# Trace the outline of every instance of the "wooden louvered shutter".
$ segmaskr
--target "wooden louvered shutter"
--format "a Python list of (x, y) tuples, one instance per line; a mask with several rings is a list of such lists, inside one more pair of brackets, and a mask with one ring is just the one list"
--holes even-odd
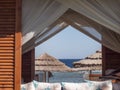
[(19, 1), (21, 0), (0, 0), (0, 90), (20, 90), (20, 77), (21, 72), (20, 68), (21, 64), (20, 60), (21, 58), (20, 51), (21, 53), (20, 47), (21, 49), (20, 43), (21, 37), (21, 33), (19, 32), (20, 28), (19, 7), (18, 7), (20, 2)]

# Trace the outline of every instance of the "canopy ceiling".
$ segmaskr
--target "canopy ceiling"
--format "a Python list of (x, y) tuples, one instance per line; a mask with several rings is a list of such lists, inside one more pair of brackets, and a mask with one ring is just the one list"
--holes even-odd
[(22, 3), (22, 33), (23, 37), (22, 39), (23, 53), (24, 53), (32, 49), (43, 42), (62, 30), (69, 25), (70, 25), (87, 35), (97, 41), (109, 48), (115, 51), (120, 52), (120, 9), (119, 11), (120, 5), (120, 0), (115, 0), (117, 1), (111, 0), (23, 0)]

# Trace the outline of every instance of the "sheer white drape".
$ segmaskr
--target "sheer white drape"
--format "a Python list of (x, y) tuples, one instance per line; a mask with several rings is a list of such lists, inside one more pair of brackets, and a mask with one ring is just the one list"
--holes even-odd
[[(23, 41), (23, 52), (25, 52), (33, 48), (43, 42), (57, 33), (62, 29), (67, 26), (66, 22), (67, 23), (70, 25), (71, 25), (80, 31), (86, 34), (92, 38), (106, 46), (115, 51), (120, 52), (120, 9), (119, 11), (120, 5), (120, 0), (115, 0), (117, 1), (111, 0), (23, 0), (22, 25)], [(68, 11), (67, 14), (65, 12), (69, 10), (67, 9), (71, 9), (79, 13), (80, 14), (76, 14), (75, 12), (70, 13)], [(62, 16), (61, 21), (61, 22), (54, 24), (56, 20)], [(65, 21), (66, 23), (63, 22)]]
[(23, 46), (23, 53), (24, 53), (32, 49), (38, 45), (52, 37), (58, 33), (66, 27), (69, 25), (62, 21), (58, 20), (57, 21), (44, 30), (43, 31), (43, 32), (39, 33), (41, 34), (38, 34), (33, 38), (29, 41), (28, 42), (27, 44), (26, 42)]
[(66, 7), (62, 7), (62, 4), (54, 0), (23, 0), (22, 5), (22, 27), (23, 41), (22, 41), (24, 45), (27, 41), (28, 41), (34, 37), (36, 37), (36, 35), (42, 32), (46, 28), (59, 18), (67, 9)]
[(71, 9), (76, 11), (82, 14), (95, 21), (108, 28), (109, 28), (117, 33), (119, 33), (120, 35), (120, 9), (119, 11), (120, 5), (120, 0), (57, 0), (57, 1), (62, 3), (63, 5), (69, 7), (67, 8), (71, 8)]

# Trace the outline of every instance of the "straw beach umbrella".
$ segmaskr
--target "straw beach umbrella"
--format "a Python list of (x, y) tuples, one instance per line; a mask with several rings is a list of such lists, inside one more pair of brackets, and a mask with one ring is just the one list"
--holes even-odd
[(76, 70), (101, 70), (102, 68), (102, 60), (98, 59), (100, 60), (94, 60), (88, 59), (84, 59), (82, 60), (81, 60), (77, 62), (75, 62), (73, 63)]
[[(79, 71), (89, 71), (90, 76), (91, 76), (92, 71), (95, 70), (102, 70), (102, 53), (99, 49), (99, 51), (95, 51), (97, 52), (87, 57), (86, 58), (76, 62), (73, 62), (74, 68), (75, 66), (74, 70)], [(89, 77), (89, 78), (90, 78), (90, 77)]]
[(54, 57), (51, 56), (46, 53), (42, 54), (39, 58), (35, 60), (35, 71), (42, 71), (47, 72), (56, 71), (60, 72), (71, 71), (71, 68), (70, 68), (60, 61)]
[(102, 53), (101, 50), (97, 50), (99, 51), (95, 51), (97, 52), (87, 57), (89, 59), (95, 60), (93, 59), (98, 60), (100, 59), (101, 61), (102, 57)]
[(87, 57), (86, 58), (76, 62), (73, 62), (74, 67), (79, 69), (80, 70), (101, 70), (102, 68), (102, 54), (100, 50), (99, 51), (95, 51), (97, 52)]
[(63, 63), (57, 59), (51, 56), (46, 53), (42, 54), (39, 58), (35, 60), (35, 70), (38, 71), (36, 70), (41, 71), (63, 71), (61, 72), (67, 71), (71, 71), (71, 68), (70, 68)]

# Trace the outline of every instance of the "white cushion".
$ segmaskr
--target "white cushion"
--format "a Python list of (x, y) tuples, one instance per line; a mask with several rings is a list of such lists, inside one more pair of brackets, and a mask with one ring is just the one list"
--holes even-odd
[(33, 82), (28, 82), (30, 83), (21, 84), (21, 90), (35, 90), (35, 88), (33, 84)]
[(107, 81), (95, 81), (85, 80), (88, 84), (90, 89), (88, 90), (112, 90), (112, 81), (111, 80)]
[(63, 90), (89, 90), (89, 87), (87, 83), (74, 83), (66, 82), (62, 82), (62, 84)]
[(59, 83), (47, 83), (35, 81), (33, 81), (33, 82), (35, 89), (36, 90), (61, 90), (61, 84)]

